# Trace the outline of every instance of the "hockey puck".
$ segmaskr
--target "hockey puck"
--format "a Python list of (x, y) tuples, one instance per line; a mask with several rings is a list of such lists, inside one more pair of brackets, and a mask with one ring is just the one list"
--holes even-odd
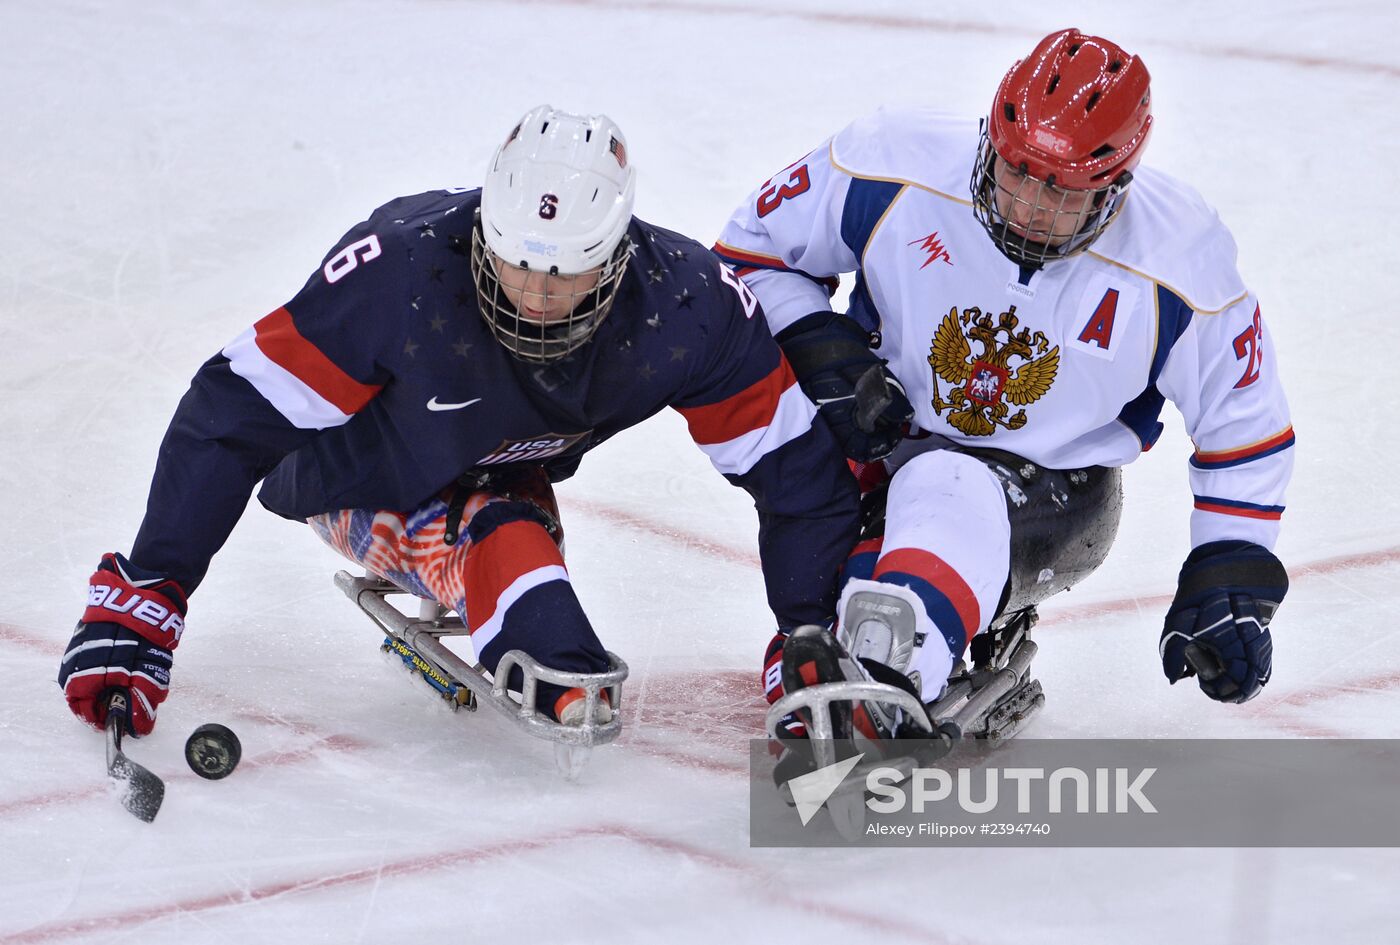
[(189, 737), (185, 745), (185, 756), (190, 769), (201, 777), (212, 780), (222, 779), (233, 772), (241, 758), (241, 745), (236, 735), (228, 728), (218, 723), (208, 723), (198, 727)]

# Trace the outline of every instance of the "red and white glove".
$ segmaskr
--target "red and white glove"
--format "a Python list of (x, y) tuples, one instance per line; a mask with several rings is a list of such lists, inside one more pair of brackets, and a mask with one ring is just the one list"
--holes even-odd
[[(780, 631), (770, 640), (765, 657), (762, 681), (765, 697), (770, 707), (785, 695), (782, 677), (782, 662), (783, 648), (788, 636)], [(781, 721), (779, 738), (807, 738), (806, 725), (794, 714), (789, 714)]]
[(155, 724), (157, 709), (168, 693), (173, 651), (183, 631), (187, 602), (183, 590), (174, 581), (139, 571), (119, 554), (105, 554), (89, 582), (88, 605), (69, 642), (59, 669), (58, 681), (74, 714), (100, 729), (105, 724), (108, 694), (116, 688), (130, 691), (129, 733), (138, 737), (149, 733)]

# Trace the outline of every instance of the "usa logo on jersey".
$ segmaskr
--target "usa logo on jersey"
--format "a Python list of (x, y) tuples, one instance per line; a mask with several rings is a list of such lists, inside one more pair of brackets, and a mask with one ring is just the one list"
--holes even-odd
[(591, 431), (572, 435), (563, 435), (551, 433), (525, 440), (505, 440), (485, 457), (478, 461), (477, 465), (490, 465), (515, 462), (534, 461), (563, 454), (588, 436)]

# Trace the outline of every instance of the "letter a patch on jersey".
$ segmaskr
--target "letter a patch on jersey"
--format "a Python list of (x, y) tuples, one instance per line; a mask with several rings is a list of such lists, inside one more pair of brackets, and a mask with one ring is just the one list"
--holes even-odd
[(1104, 278), (1094, 280), (1084, 294), (1081, 311), (1088, 310), (1089, 314), (1079, 326), (1078, 332), (1074, 337), (1074, 349), (1105, 360), (1112, 360), (1117, 352), (1115, 329), (1120, 327), (1117, 322), (1120, 311), (1127, 320), (1137, 296), (1130, 288), (1107, 285)]
[(1078, 337), (1080, 343), (1093, 344), (1106, 351), (1110, 347), (1119, 294), (1117, 289), (1110, 288), (1106, 292)]

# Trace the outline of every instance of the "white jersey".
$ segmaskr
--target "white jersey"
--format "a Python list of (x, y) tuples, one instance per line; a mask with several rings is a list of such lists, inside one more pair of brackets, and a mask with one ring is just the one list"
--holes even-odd
[(879, 336), (876, 349), (907, 389), (917, 427), (969, 446), (1002, 449), (1055, 469), (1126, 465), (1152, 446), (1163, 428), (1158, 419), (1165, 397), (1179, 407), (1196, 448), (1190, 460), (1193, 546), (1230, 537), (1274, 547), (1291, 470), (1294, 438), (1271, 344), (1255, 298), (1235, 271), (1236, 247), (1229, 232), (1194, 190), (1159, 172), (1139, 167), (1118, 218), (1088, 251), (1037, 270), (1023, 269), (1002, 254), (972, 214), (970, 182), (978, 144), (977, 124), (921, 109), (889, 109), (861, 119), (764, 184), (727, 224), (715, 251), (737, 269), (759, 298), (775, 334), (805, 315), (828, 308), (834, 275), (856, 272), (848, 314)]

